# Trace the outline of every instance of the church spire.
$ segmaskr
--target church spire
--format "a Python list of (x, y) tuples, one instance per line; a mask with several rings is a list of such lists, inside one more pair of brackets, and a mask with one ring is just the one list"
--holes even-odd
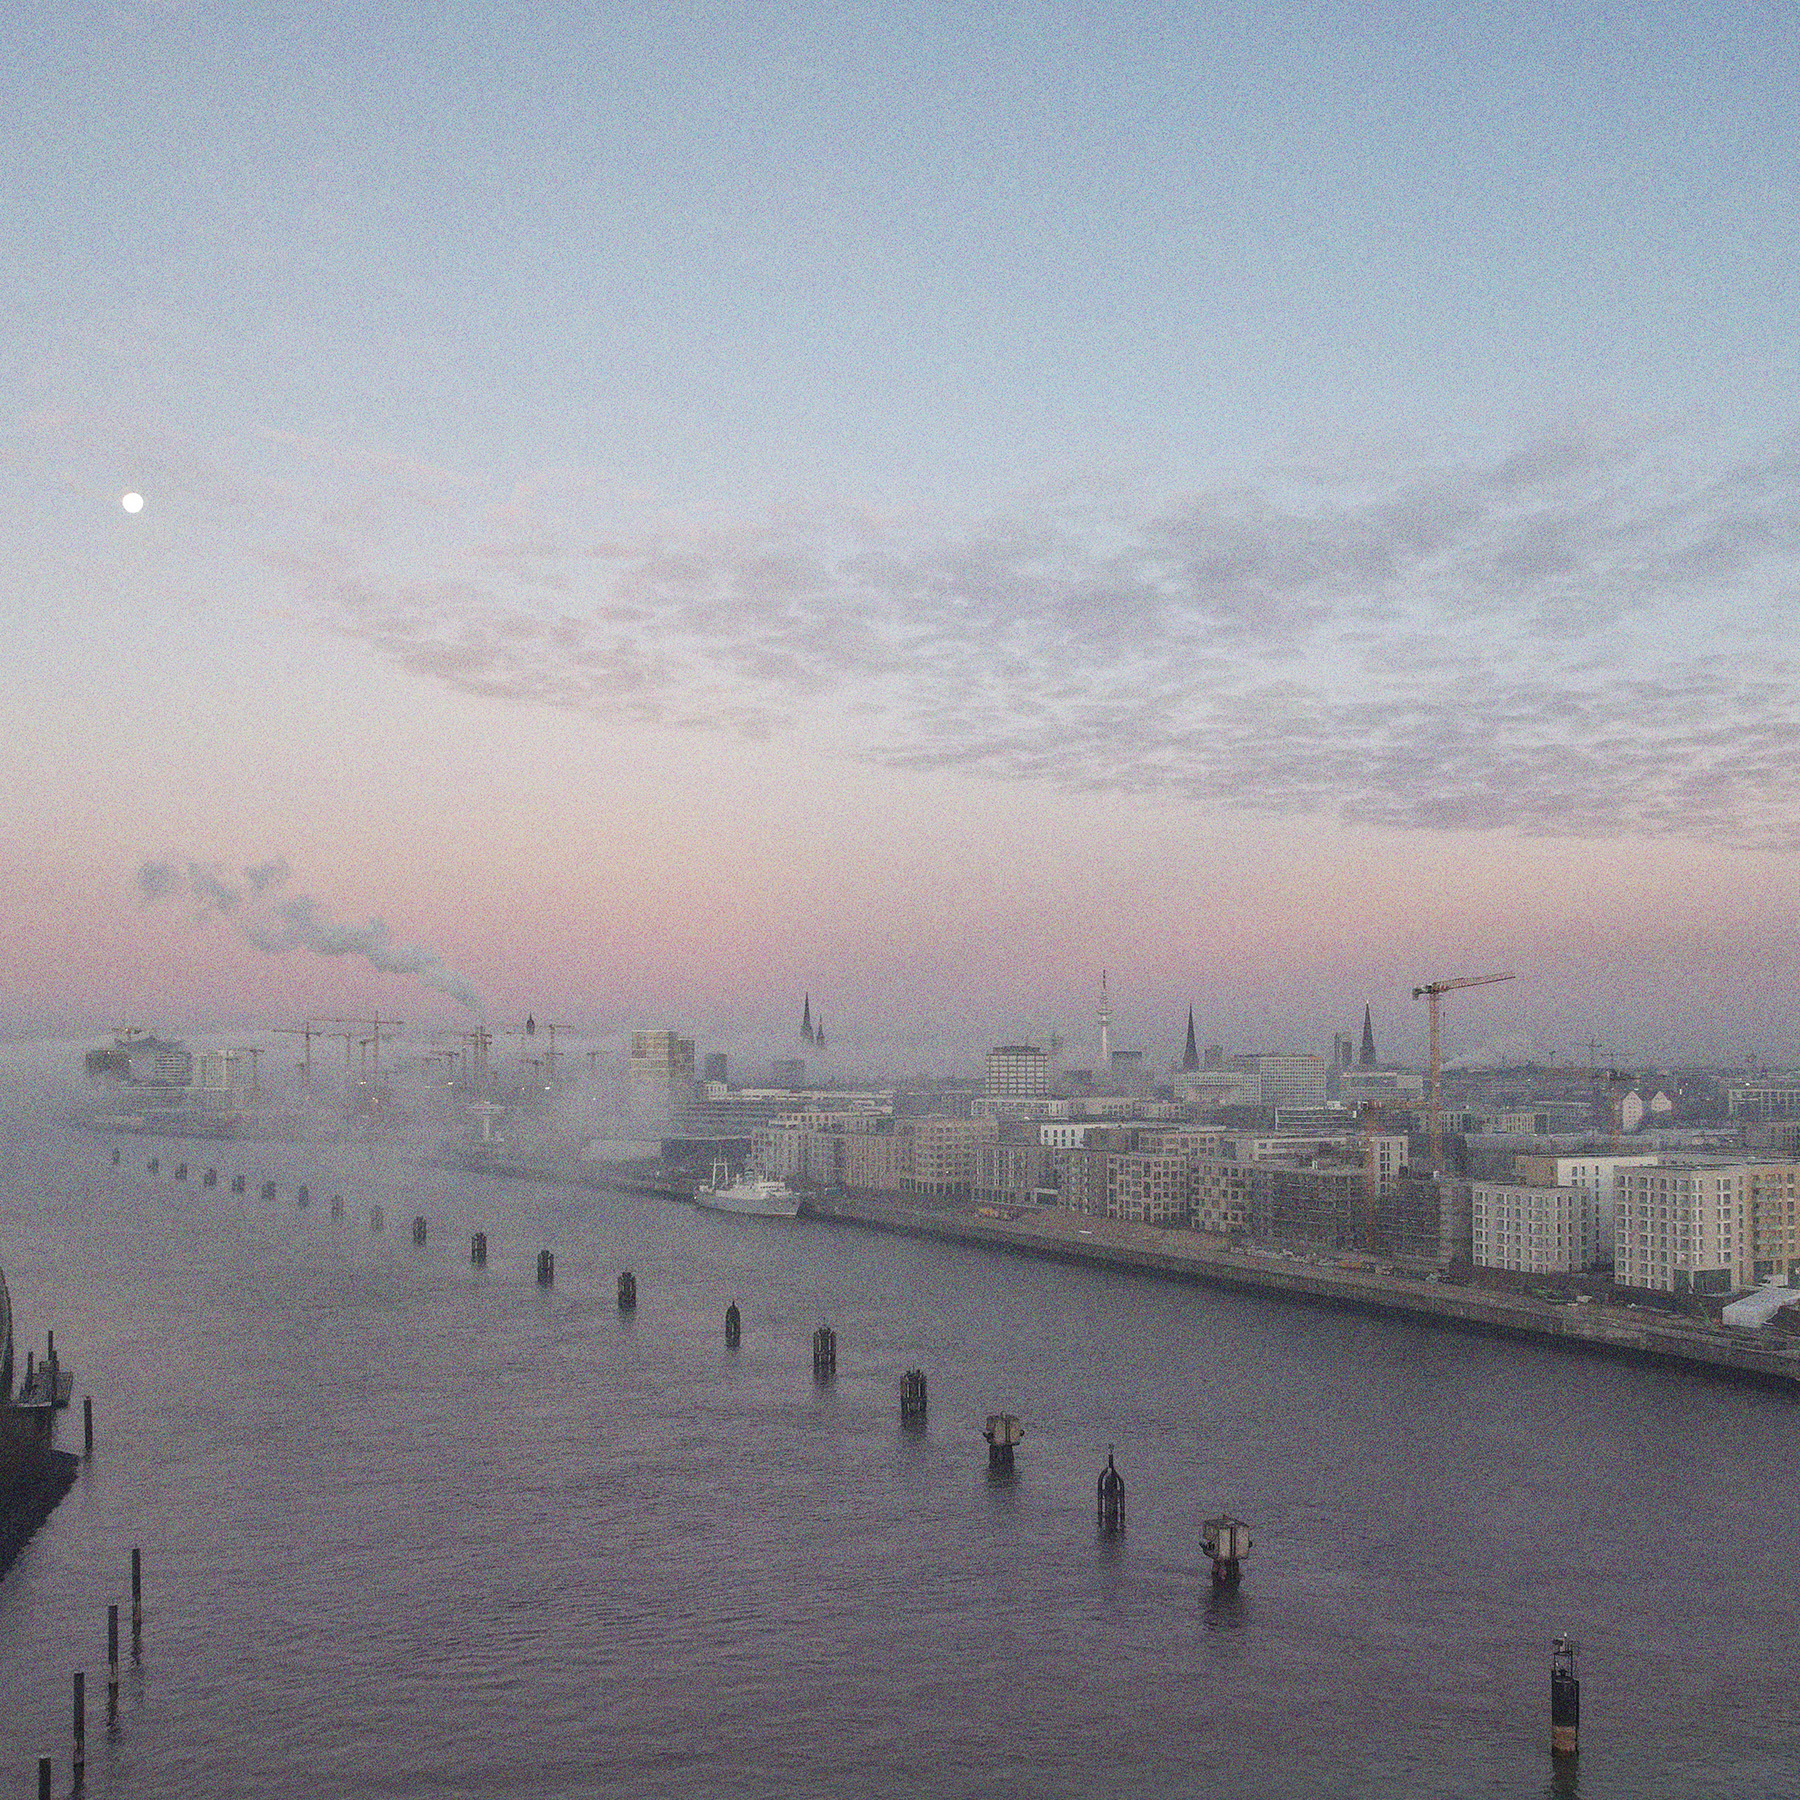
[(1376, 1050), (1370, 1008), (1366, 1003), (1359, 1057), (1359, 1065), (1364, 1068), (1373, 1068), (1376, 1063)]
[(803, 1040), (810, 1044), (814, 1042), (814, 1031), (810, 1003), (810, 992), (805, 997), (803, 1009), (802, 1032)]
[(1184, 1072), (1198, 1070), (1199, 1062), (1193, 1010), (1191, 1006), (1188, 1010), (1186, 1040), (1181, 1067)]

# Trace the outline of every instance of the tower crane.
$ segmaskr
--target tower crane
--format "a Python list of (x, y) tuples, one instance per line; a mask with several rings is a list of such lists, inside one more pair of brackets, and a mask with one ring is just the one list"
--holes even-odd
[(1515, 980), (1515, 974), (1507, 972), (1475, 977), (1444, 978), (1413, 988), (1413, 998), (1427, 997), (1429, 1006), (1430, 1057), (1428, 1123), (1432, 1172), (1435, 1178), (1444, 1174), (1443, 1161), (1440, 1027), (1439, 1007), (1441, 997), (1445, 992)]

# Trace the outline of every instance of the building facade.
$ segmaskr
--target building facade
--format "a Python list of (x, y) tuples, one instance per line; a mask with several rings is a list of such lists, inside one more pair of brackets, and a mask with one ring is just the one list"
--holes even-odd
[(1476, 1266), (1529, 1274), (1579, 1274), (1596, 1260), (1598, 1191), (1586, 1187), (1478, 1181), (1469, 1184), (1472, 1258)]
[(1621, 1168), (1616, 1177), (1614, 1279), (1617, 1285), (1678, 1294), (1727, 1292), (1751, 1285), (1754, 1261), (1750, 1224), (1751, 1177), (1746, 1165), (1668, 1158), (1649, 1165)]
[(1047, 1052), (1035, 1046), (1023, 1044), (997, 1046), (988, 1052), (985, 1091), (990, 1099), (1011, 1100), (1047, 1099), (1050, 1095), (1049, 1062)]

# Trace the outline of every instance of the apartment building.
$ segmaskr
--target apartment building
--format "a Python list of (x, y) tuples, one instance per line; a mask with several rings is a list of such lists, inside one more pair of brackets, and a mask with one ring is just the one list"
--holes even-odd
[(912, 1169), (902, 1182), (903, 1190), (920, 1196), (962, 1200), (971, 1197), (975, 1183), (977, 1150), (982, 1146), (999, 1142), (998, 1122), (994, 1118), (966, 1119), (927, 1115), (911, 1121)]
[(1577, 1274), (1589, 1268), (1595, 1260), (1598, 1234), (1598, 1192), (1586, 1186), (1475, 1181), (1469, 1184), (1472, 1257), (1477, 1266), (1528, 1274)]
[(1751, 1170), (1746, 1164), (1664, 1158), (1653, 1164), (1620, 1169), (1616, 1176), (1614, 1278), (1618, 1285), (1674, 1293), (1723, 1293), (1752, 1285), (1754, 1262), (1751, 1228)]

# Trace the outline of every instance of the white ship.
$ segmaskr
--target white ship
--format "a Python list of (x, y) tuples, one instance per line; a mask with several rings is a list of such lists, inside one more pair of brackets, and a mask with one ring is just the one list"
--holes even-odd
[(698, 1206), (723, 1212), (770, 1217), (794, 1217), (799, 1213), (800, 1200), (782, 1181), (745, 1172), (733, 1180), (724, 1161), (715, 1161), (710, 1181), (695, 1188), (694, 1200)]

